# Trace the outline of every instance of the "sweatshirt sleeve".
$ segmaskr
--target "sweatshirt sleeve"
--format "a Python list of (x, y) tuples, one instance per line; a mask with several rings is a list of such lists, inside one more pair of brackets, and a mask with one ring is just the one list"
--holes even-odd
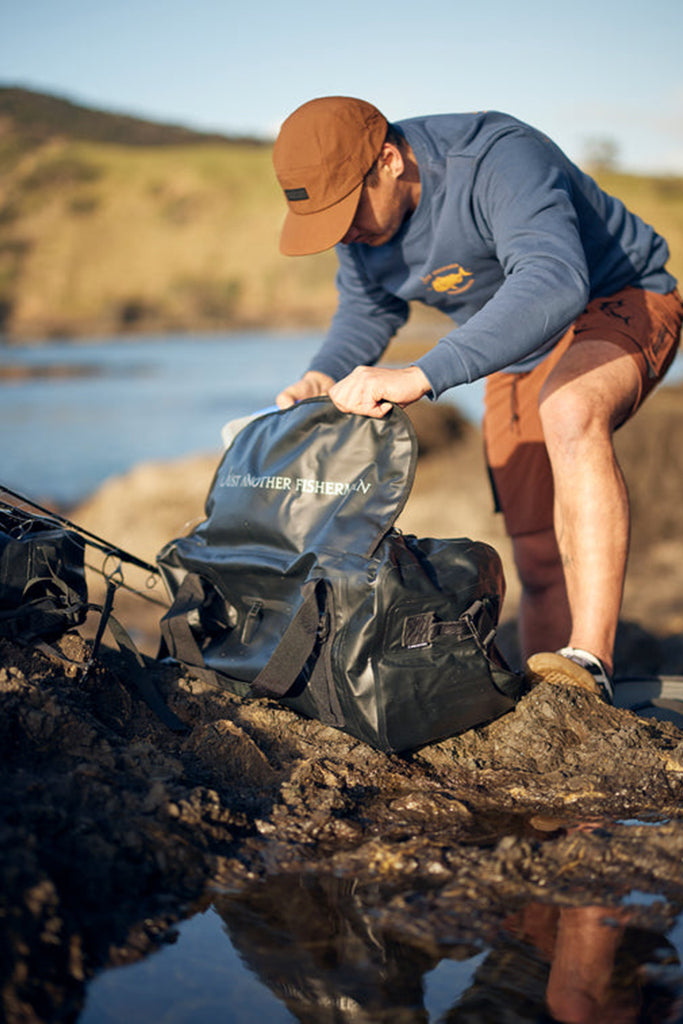
[(408, 319), (409, 307), (407, 302), (391, 294), (369, 280), (363, 269), (361, 261), (354, 252), (354, 246), (337, 245), (339, 265), (337, 276), (338, 306), (323, 344), (308, 368), (323, 372), (338, 381), (359, 365), (374, 365), (381, 356), (394, 334)]
[(504, 273), (503, 284), (478, 312), (439, 341), (435, 347), (417, 361), (431, 383), (434, 397), (453, 386), (471, 381), (521, 362), (550, 348), (585, 307), (589, 293), (589, 274), (563, 156), (550, 142), (522, 129), (498, 138), (480, 159), (473, 178), (472, 213), (481, 236), (489, 242)]

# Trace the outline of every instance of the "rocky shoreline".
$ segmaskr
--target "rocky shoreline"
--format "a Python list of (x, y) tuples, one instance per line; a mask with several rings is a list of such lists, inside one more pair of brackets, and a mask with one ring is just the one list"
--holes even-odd
[[(2, 644), (3, 851), (3, 997), (7, 1021), (75, 1020), (89, 979), (100, 966), (132, 962), (171, 938), (173, 925), (225, 891), (238, 903), (278, 885), (327, 889), (345, 882), (384, 943), (392, 936), (437, 962), (456, 944), (492, 942), (509, 916), (537, 903), (558, 908), (599, 907), (629, 926), (663, 934), (683, 908), (682, 855), (683, 735), (676, 727), (603, 705), (591, 695), (541, 686), (524, 697), (514, 712), (485, 727), (404, 756), (386, 755), (267, 701), (244, 703), (165, 666), (155, 672), (170, 707), (190, 729), (186, 737), (173, 734), (139, 698), (112, 656), (86, 681), (66, 677), (52, 661)], [(652, 893), (652, 903), (630, 905), (629, 893)], [(80, 642), (68, 637), (66, 649), (71, 657)]]

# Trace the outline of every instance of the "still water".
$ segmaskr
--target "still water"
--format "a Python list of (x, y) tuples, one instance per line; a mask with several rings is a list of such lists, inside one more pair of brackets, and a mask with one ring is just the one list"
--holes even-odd
[[(436, 1021), (468, 990), (478, 966), (486, 959), (486, 950), (459, 960), (444, 959), (421, 975), (419, 954), (413, 957), (413, 967), (418, 976), (393, 985), (393, 994), (381, 991), (386, 984), (389, 966), (368, 954), (360, 961), (357, 950), (337, 950), (337, 969), (306, 970), (312, 954), (301, 942), (294, 948), (289, 946), (290, 961), (283, 963), (283, 948), (277, 949), (278, 934), (273, 930), (270, 950), (262, 936), (260, 954), (268, 965), (259, 978), (258, 968), (246, 962), (230, 938), (230, 919), (224, 920), (217, 909), (212, 907), (181, 925), (177, 942), (138, 964), (102, 974), (91, 983), (79, 1024), (147, 1024), (151, 1021), (172, 1024), (255, 1024), (282, 1024), (304, 1020), (351, 1022), (379, 1020)], [(272, 976), (279, 969), (283, 972), (279, 981)]]
[[(325, 880), (273, 878), (246, 897), (216, 896), (212, 905), (180, 926), (175, 943), (137, 964), (102, 973), (89, 986), (78, 1024), (159, 1024), (279, 1024), (286, 1021), (307, 1024), (546, 1024), (551, 1021), (677, 1024), (683, 1016), (681, 956), (683, 949), (683, 923), (679, 922), (666, 936), (641, 928), (615, 925), (614, 912), (596, 908), (560, 908), (538, 903), (519, 908), (491, 935), (492, 927), (454, 915), (447, 944), (431, 947), (382, 928), (375, 912), (365, 907), (350, 883), (330, 878)], [(600, 1006), (600, 1017), (566, 1016), (561, 1007), (573, 1001), (573, 988), (586, 978), (585, 944), (588, 933), (596, 951), (594, 1002)], [(565, 938), (558, 954), (564, 915), (584, 914), (600, 922), (571, 945)], [(623, 906), (657, 902), (656, 897), (631, 892)], [(556, 1016), (546, 1014), (550, 1004)]]
[[(196, 452), (220, 451), (220, 429), (228, 421), (271, 406), (278, 391), (302, 374), (321, 341), (320, 334), (255, 333), (169, 336), (148, 339), (114, 339), (89, 343), (54, 342), (44, 346), (0, 347), (0, 483), (35, 500), (71, 505), (88, 495), (109, 476), (121, 474), (140, 461), (173, 459)], [(479, 416), (482, 386), (473, 385), (458, 390), (457, 403), (467, 415)]]
[(52, 343), (42, 346), (0, 347), (0, 366), (15, 374), (22, 367), (34, 375), (0, 381), (0, 429), (4, 441), (0, 455), (0, 482), (37, 500), (46, 499), (69, 505), (90, 493), (107, 477), (125, 472), (138, 461), (173, 459), (193, 452), (219, 451), (221, 426), (229, 419), (251, 413), (271, 404), (277, 391), (304, 370), (320, 339), (316, 336), (241, 334), (220, 336), (171, 336), (131, 341), (118, 339), (91, 343)]

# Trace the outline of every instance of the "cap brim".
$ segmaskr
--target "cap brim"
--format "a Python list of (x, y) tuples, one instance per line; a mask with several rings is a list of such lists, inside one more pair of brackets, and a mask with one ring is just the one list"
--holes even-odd
[(363, 185), (363, 181), (340, 201), (327, 209), (315, 213), (297, 214), (290, 206), (283, 226), (280, 239), (280, 251), (285, 255), (293, 256), (314, 254), (330, 249), (343, 239), (350, 228), (355, 215)]

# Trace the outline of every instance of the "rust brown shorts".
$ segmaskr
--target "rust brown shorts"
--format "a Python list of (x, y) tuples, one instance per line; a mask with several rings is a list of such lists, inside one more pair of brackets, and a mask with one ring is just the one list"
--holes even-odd
[(508, 535), (515, 536), (550, 529), (553, 524), (553, 480), (538, 409), (539, 395), (546, 378), (570, 346), (589, 340), (606, 340), (619, 346), (633, 357), (639, 371), (641, 383), (640, 393), (631, 415), (666, 373), (677, 352), (683, 316), (683, 304), (677, 291), (664, 295), (629, 287), (609, 297), (593, 299), (546, 358), (533, 370), (521, 374), (498, 372), (487, 379), (483, 428), (486, 454), (496, 510), (503, 512)]

